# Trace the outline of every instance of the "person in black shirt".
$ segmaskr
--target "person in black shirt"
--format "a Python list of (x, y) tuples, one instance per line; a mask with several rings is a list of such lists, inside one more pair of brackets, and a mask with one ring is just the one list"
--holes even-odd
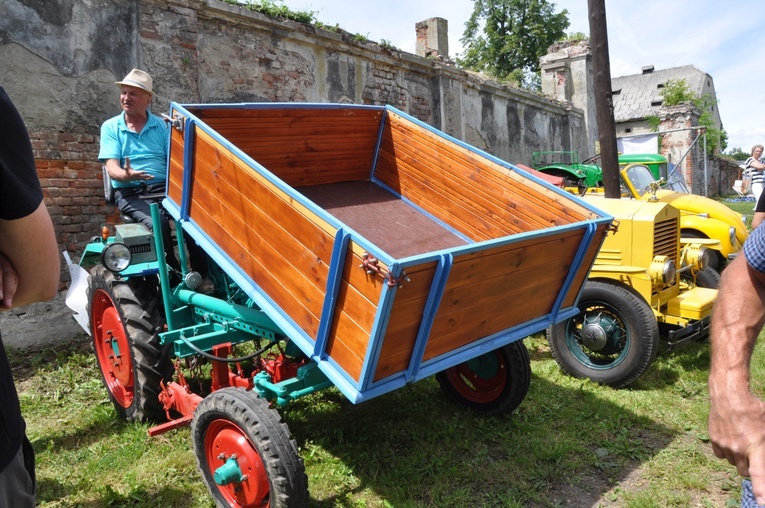
[[(54, 229), (45, 204), (36, 171), (31, 144), (26, 128), (20, 115), (1, 85), (0, 88), (0, 311), (52, 298), (56, 294), (60, 275), (60, 263)], [(34, 452), (26, 434), (26, 425), (22, 416), (18, 397), (5, 350), (0, 337), (0, 507), (26, 508), (35, 506), (35, 491)]]

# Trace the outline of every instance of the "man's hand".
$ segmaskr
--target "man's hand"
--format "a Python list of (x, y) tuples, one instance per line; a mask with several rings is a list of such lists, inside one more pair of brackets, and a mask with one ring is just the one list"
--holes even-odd
[(18, 275), (10, 260), (0, 251), (0, 307), (4, 310), (10, 309), (12, 306), (12, 301), (18, 287)]
[(765, 505), (765, 402), (749, 393), (739, 397), (730, 393), (718, 401), (712, 400), (709, 419), (709, 433), (714, 454), (719, 458), (723, 458), (736, 467), (739, 474), (751, 478), (753, 490), (758, 505)]
[(126, 181), (151, 180), (153, 177), (144, 171), (139, 171), (133, 170), (130, 164), (130, 158), (126, 156), (126, 161), (124, 169), (125, 173), (125, 178), (121, 181)]

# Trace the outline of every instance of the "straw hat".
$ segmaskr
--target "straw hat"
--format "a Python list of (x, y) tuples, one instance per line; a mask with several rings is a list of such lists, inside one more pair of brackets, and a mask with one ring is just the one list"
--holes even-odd
[(139, 88), (149, 93), (153, 96), (154, 92), (152, 90), (152, 77), (144, 71), (137, 69), (132, 69), (123, 80), (114, 83), (118, 85), (125, 85)]

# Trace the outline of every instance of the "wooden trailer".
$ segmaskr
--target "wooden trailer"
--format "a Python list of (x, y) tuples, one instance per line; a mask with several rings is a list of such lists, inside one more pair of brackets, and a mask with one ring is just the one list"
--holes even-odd
[(231, 104), (173, 105), (168, 190), (163, 204), (181, 225), (248, 295), (353, 403), (387, 392), (523, 338), (577, 313), (576, 302), (612, 218), (590, 205), (516, 167), (442, 133), (392, 107), (327, 104)]

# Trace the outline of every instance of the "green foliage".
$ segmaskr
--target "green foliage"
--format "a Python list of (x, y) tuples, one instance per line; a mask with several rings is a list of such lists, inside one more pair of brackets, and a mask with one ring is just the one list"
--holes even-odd
[(696, 98), (696, 95), (691, 92), (687, 83), (683, 78), (678, 80), (668, 80), (660, 93), (664, 106), (675, 106), (685, 102), (689, 102)]
[(589, 40), (589, 36), (588, 35), (583, 33), (584, 32), (573, 32), (568, 34), (562, 39), (566, 41), (570, 41), (579, 42)]
[(274, 17), (286, 19), (302, 23), (313, 23), (316, 21), (315, 16), (316, 13), (312, 11), (293, 11), (281, 3), (281, 0), (223, 0), (227, 3), (244, 7), (250, 10)]
[(391, 51), (401, 51), (397, 47), (392, 44), (392, 42), (386, 39), (381, 39), (379, 43), (380, 47), (386, 50)]
[(324, 30), (337, 33), (341, 31), (339, 24), (331, 25), (327, 25), (322, 22), (318, 21), (314, 25)]
[[(539, 59), (553, 43), (562, 40), (569, 25), (568, 13), (565, 9), (559, 13), (554, 12), (555, 5), (544, 0), (474, 0), (474, 10), (468, 21), (461, 41), (465, 47), (464, 56), (456, 60), (461, 67), (487, 74), (500, 81), (510, 78), (523, 86), (533, 82), (532, 76), (539, 73)], [(521, 76), (518, 71), (524, 72)]]
[(356, 42), (362, 43), (366, 43), (369, 40), (367, 36), (357, 33), (353, 35), (352, 40)]
[(683, 103), (690, 103), (701, 112), (698, 125), (706, 128), (703, 135), (706, 141), (707, 153), (712, 155), (718, 148), (722, 152), (727, 146), (727, 133), (723, 130), (712, 127), (714, 125), (712, 113), (712, 109), (716, 106), (717, 100), (709, 95), (705, 95), (700, 97), (690, 91), (688, 84), (683, 78), (678, 80), (668, 80), (660, 93), (664, 106), (676, 106)]
[(750, 152), (746, 151), (739, 147), (733, 147), (723, 154), (731, 159), (737, 161), (746, 160), (750, 156)]
[(661, 120), (657, 115), (654, 115), (650, 116), (645, 118), (645, 119), (651, 128), (652, 131), (657, 131), (660, 125), (661, 121)]

